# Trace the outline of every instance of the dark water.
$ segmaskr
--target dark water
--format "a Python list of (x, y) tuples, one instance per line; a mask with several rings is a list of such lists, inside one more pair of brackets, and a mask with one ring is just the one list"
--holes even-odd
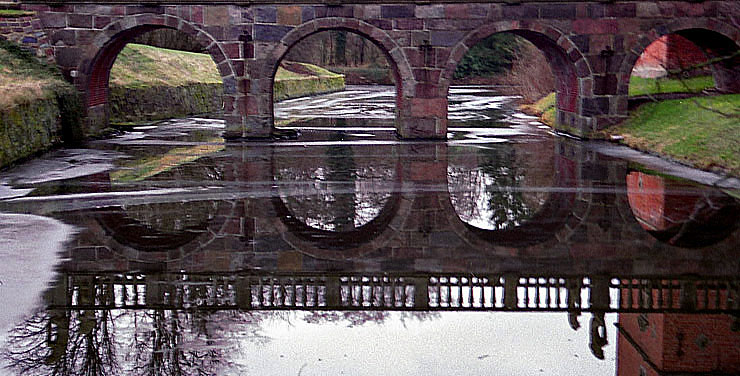
[(168, 121), (74, 150), (61, 150), (0, 175), (1, 244), (5, 248), (1, 296), (5, 301), (3, 357), (7, 374), (320, 375), (628, 375), (740, 373), (740, 216), (737, 181), (689, 170), (603, 144), (586, 143), (551, 134), (533, 119), (515, 112), (512, 100), (474, 87), (452, 91), (450, 142), (397, 142), (393, 133), (392, 93), (357, 86), (351, 93), (283, 102), (277, 110), (282, 127), (300, 132), (296, 139), (275, 142), (225, 144), (219, 137), (224, 125), (218, 120), (194, 118)]

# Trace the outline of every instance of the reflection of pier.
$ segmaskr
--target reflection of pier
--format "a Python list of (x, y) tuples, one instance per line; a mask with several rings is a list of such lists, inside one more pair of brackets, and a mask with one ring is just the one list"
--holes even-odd
[(740, 279), (668, 278), (646, 278), (638, 276), (539, 276), (510, 274), (478, 276), (442, 273), (437, 274), (297, 273), (232, 274), (185, 274), (177, 273), (155, 274), (68, 274), (50, 291), (49, 309), (132, 309), (205, 310), (240, 309), (249, 310), (357, 310), (448, 311), (603, 312), (638, 313), (660, 312), (709, 313), (740, 313)]

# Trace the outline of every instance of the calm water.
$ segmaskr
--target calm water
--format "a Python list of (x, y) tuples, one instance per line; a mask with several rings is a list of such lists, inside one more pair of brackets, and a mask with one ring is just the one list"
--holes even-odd
[(220, 137), (223, 121), (204, 118), (177, 119), (137, 128), (118, 137), (89, 143), (84, 149), (59, 150), (0, 174), (0, 278), (2, 359), (10, 375), (342, 375), (577, 375), (740, 374), (740, 182), (667, 163), (608, 144), (582, 142), (553, 134), (533, 118), (515, 112), (514, 98), (497, 96), (486, 88), (455, 88), (451, 93), (449, 142), (398, 142), (393, 131), (393, 93), (379, 87), (351, 87), (348, 92), (282, 102), (276, 108), (279, 125), (295, 137), (273, 142), (225, 143)]

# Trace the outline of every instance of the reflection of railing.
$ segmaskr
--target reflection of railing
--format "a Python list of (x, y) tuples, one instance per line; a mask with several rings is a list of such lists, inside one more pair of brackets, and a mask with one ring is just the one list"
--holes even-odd
[(464, 276), (448, 274), (423, 275), (363, 274), (341, 273), (329, 274), (305, 273), (250, 275), (240, 274), (166, 274), (70, 274), (52, 291), (50, 304), (52, 308), (102, 309), (142, 309), (146, 308), (189, 309), (368, 310), (503, 311), (636, 312), (740, 313), (740, 279), (665, 278), (653, 279), (634, 276), (576, 276), (568, 277), (505, 275), (487, 276)]

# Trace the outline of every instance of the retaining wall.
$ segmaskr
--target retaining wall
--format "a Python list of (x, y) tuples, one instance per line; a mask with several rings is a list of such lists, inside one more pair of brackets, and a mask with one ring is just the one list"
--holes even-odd
[(37, 153), (44, 151), (61, 142), (62, 138), (61, 116), (59, 102), (53, 97), (46, 97), (27, 103), (16, 105), (8, 109), (0, 109), (0, 168), (5, 167), (16, 161), (29, 157)]
[(223, 100), (223, 86), (219, 83), (195, 83), (185, 86), (172, 87), (168, 86), (140, 87), (111, 87), (110, 91), (111, 115), (111, 122), (132, 122), (156, 120), (199, 114), (216, 112), (222, 110)]
[(333, 77), (318, 76), (299, 78), (275, 80), (274, 85), (274, 95), (273, 100), (277, 101), (311, 95), (323, 94), (333, 92), (341, 91), (345, 89), (345, 81), (343, 75), (331, 76)]

